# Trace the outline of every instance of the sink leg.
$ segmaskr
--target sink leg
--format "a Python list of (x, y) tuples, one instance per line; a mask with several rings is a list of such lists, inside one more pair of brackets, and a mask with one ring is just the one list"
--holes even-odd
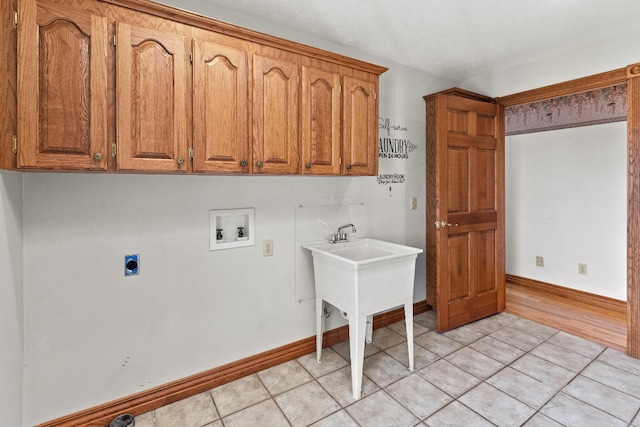
[(317, 362), (320, 363), (321, 361), (322, 350), (323, 332), (323, 321), (324, 317), (323, 308), (323, 301), (321, 297), (316, 296), (316, 346)]
[(405, 303), (404, 307), (406, 328), (408, 349), (409, 365), (409, 371), (414, 371), (414, 353), (413, 330), (413, 303), (411, 299), (409, 302)]
[(373, 322), (373, 315), (369, 316), (367, 316), (366, 321), (366, 343), (372, 344)]
[(361, 391), (363, 370), (364, 352), (366, 328), (366, 317), (356, 318), (349, 316), (350, 355), (351, 360), (352, 390), (354, 399), (360, 399), (361, 395)]

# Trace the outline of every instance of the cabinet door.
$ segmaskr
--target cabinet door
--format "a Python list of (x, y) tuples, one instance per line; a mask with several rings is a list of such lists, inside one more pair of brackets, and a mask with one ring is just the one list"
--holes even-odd
[[(187, 72), (186, 37), (183, 35), (117, 22), (116, 27), (116, 103), (117, 125), (117, 169), (156, 172), (187, 171), (187, 165), (189, 141), (187, 131), (187, 120), (190, 116), (187, 107), (187, 90), (189, 83)], [(149, 27), (156, 27), (157, 18), (146, 17)]]
[(299, 87), (299, 66), (295, 63), (280, 59), (269, 58), (254, 54), (253, 61), (253, 121), (254, 143), (253, 173), (288, 174), (298, 173), (298, 129)]
[(249, 151), (248, 96), (248, 51), (220, 44), (219, 36), (210, 33), (198, 32), (193, 42), (193, 115), (194, 137), (194, 172), (228, 172), (248, 173), (250, 169), (248, 155)]
[(302, 174), (327, 174), (340, 175), (340, 168), (341, 129), (340, 122), (340, 74), (303, 66), (302, 71), (301, 133), (302, 169)]
[(343, 175), (377, 175), (378, 127), (376, 84), (370, 81), (365, 81), (346, 76), (344, 80), (343, 111)]
[(35, 168), (69, 170), (105, 170), (107, 166), (107, 18), (79, 9), (71, 9), (32, 0), (23, 0), (19, 2), (18, 49), (18, 141), (17, 164), (18, 168)]

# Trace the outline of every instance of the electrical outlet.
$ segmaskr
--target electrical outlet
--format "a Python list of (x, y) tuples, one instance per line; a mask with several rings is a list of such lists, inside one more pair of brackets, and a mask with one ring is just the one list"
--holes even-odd
[(125, 255), (124, 276), (138, 275), (140, 271), (139, 254), (134, 254), (130, 255)]
[(541, 256), (536, 256), (536, 266), (539, 267), (544, 267), (544, 258)]
[(587, 264), (583, 263), (579, 263), (578, 266), (578, 273), (581, 274), (586, 275), (587, 273)]
[(266, 257), (273, 256), (273, 240), (269, 239), (263, 241), (263, 256)]
[(416, 210), (417, 208), (417, 197), (411, 197), (410, 202), (410, 209), (412, 210)]

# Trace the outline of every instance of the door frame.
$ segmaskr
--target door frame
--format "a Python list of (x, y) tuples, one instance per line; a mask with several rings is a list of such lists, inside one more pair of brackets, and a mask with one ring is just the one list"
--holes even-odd
[(627, 299), (627, 347), (626, 352), (629, 356), (640, 359), (640, 62), (626, 67), (590, 76), (501, 97), (495, 99), (501, 104), (506, 107), (553, 98), (620, 84), (627, 84), (627, 130), (628, 134), (627, 145)]

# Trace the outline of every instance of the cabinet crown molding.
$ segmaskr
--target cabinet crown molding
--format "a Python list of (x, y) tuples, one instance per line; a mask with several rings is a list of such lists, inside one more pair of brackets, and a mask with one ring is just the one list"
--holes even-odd
[(387, 68), (317, 48), (284, 39), (224, 22), (205, 16), (148, 0), (98, 0), (104, 3), (113, 4), (178, 22), (227, 35), (279, 49), (317, 58), (322, 60), (368, 72), (373, 74), (380, 75), (389, 69)]

